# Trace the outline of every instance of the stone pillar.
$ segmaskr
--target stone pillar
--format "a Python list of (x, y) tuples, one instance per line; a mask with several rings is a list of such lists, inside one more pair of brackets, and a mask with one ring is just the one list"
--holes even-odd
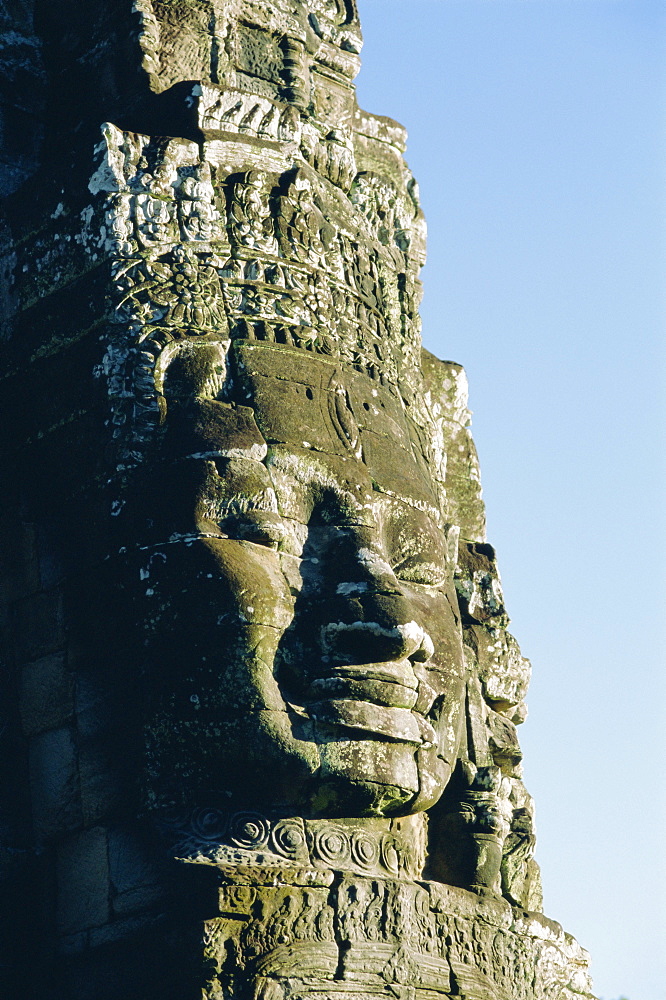
[(260, 1000), (391, 997), (407, 1000), (592, 1000), (585, 951), (542, 913), (532, 800), (522, 782), (518, 738), (530, 669), (509, 629), (494, 552), (488, 542), (463, 369), (422, 350), (418, 309), (426, 232), (400, 124), (359, 110), (354, 92), (362, 39), (354, 0), (182, 0), (97, 0), (83, 4), (6, 4), (4, 122), (2, 246), (3, 382), (2, 630), (4, 639), (0, 861), (5, 994), (43, 1000)]

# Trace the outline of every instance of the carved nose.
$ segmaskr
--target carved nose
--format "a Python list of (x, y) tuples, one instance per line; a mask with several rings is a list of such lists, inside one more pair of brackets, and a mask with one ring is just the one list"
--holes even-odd
[(426, 661), (433, 655), (434, 649), (430, 635), (413, 619), (414, 609), (402, 590), (399, 582), (382, 551), (364, 538), (345, 563), (350, 578), (336, 586), (336, 600), (331, 611), (336, 620), (330, 621), (321, 628), (321, 644), (324, 655), (339, 664), (377, 663), (397, 660)]
[(346, 622), (331, 622), (321, 628), (322, 647), (324, 654), (341, 663), (367, 663), (409, 659), (414, 662), (428, 660), (434, 652), (433, 643), (426, 631), (414, 621), (387, 626), (374, 621), (367, 621)]
[(387, 593), (400, 594), (399, 584), (392, 569), (386, 560), (373, 548), (368, 546), (359, 548), (355, 554), (356, 568), (360, 580), (368, 582), (373, 589)]

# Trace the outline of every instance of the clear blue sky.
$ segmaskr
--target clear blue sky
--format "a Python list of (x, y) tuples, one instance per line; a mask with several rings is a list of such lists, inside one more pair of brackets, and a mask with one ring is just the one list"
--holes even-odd
[(365, 35), (364, 66), (357, 82), (361, 106), (399, 120), (409, 131), (408, 161), (418, 179), (429, 228), (429, 258), (424, 274), (424, 343), (437, 355), (466, 366), (488, 510), (489, 540), (496, 546), (515, 634), (534, 666), (529, 719), (519, 732), (526, 758), (525, 781), (537, 800), (538, 854), (544, 875), (545, 909), (591, 951), (597, 994), (605, 1000), (664, 1000), (666, 994), (664, 903), (665, 779), (664, 651), (665, 609), (664, 441), (665, 217), (666, 4), (660, 0), (358, 0)]

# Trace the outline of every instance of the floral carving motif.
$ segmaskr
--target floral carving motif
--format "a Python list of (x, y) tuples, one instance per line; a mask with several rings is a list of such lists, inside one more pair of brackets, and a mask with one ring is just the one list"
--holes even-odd
[(227, 322), (218, 274), (215, 268), (182, 246), (177, 246), (171, 253), (156, 259), (131, 260), (116, 270), (118, 297), (114, 318), (118, 323), (140, 322), (144, 328), (151, 325), (174, 326), (193, 332), (213, 330), (223, 335)]
[(191, 826), (195, 835), (207, 841), (218, 842), (224, 838), (228, 829), (228, 816), (218, 809), (210, 808), (202, 808), (194, 811), (191, 817)]
[(225, 852), (234, 848), (248, 852), (246, 860), (251, 861), (251, 852), (257, 852), (257, 864), (265, 864), (271, 856), (274, 863), (300, 864), (325, 869), (355, 871), (366, 874), (372, 873), (390, 878), (415, 877), (419, 870), (409, 836), (393, 835), (364, 825), (362, 820), (352, 826), (321, 820), (304, 822), (300, 817), (288, 817), (274, 821), (256, 812), (229, 813), (216, 807), (199, 807), (192, 812), (172, 811), (161, 814), (160, 827), (168, 838), (178, 845), (178, 853), (186, 855), (204, 854), (219, 861), (224, 860)]

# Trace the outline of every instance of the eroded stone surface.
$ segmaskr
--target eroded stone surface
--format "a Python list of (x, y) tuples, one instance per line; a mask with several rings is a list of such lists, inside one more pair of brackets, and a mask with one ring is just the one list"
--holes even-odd
[(532, 799), (523, 784), (517, 726), (523, 721), (530, 667), (511, 634), (493, 548), (488, 542), (463, 369), (422, 350), (418, 310), (426, 231), (399, 124), (359, 110), (354, 94), (362, 38), (354, 0), (124, 0), (21, 6), (5, 56), (5, 79), (27, 73), (24, 111), (37, 125), (7, 176), (0, 267), (5, 315), (4, 452), (17, 471), (3, 520), (16, 565), (3, 574), (8, 782), (0, 873), (26, 901), (26, 918), (7, 917), (9, 994), (28, 996), (30, 920), (38, 908), (49, 1000), (338, 998), (592, 1000), (585, 952), (542, 914)]

